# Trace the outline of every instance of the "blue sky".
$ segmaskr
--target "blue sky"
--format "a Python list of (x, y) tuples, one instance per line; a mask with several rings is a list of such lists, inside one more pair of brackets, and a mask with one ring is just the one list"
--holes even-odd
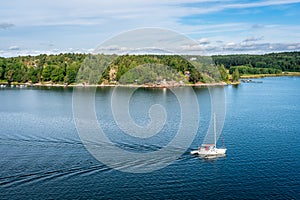
[(300, 0), (222, 0), (151, 0), (147, 1), (135, 0), (114, 0), (110, 1), (96, 0), (54, 0), (50, 1), (32, 0), (25, 1), (20, 0), (3, 1), (0, 10), (0, 56), (13, 56), (30, 54), (72, 52), (90, 52), (104, 41), (122, 32), (143, 27), (157, 27), (171, 29), (194, 39), (211, 54), (250, 53), (260, 53), (300, 50)]

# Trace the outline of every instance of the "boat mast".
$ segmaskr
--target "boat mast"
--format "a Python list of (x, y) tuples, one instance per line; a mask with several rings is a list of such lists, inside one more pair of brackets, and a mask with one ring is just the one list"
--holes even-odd
[(216, 116), (214, 112), (214, 145), (216, 148)]

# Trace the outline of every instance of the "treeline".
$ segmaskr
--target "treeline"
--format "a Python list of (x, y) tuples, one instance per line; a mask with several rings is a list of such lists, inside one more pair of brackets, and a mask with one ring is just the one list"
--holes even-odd
[(91, 84), (95, 84), (106, 83), (110, 84), (114, 83), (129, 84), (135, 83), (139, 84), (152, 83), (170, 82), (172, 81), (186, 83), (195, 83), (199, 82), (208, 83), (224, 81), (228, 81), (228, 76), (224, 67), (220, 66), (218, 68), (214, 66), (213, 60), (209, 57), (196, 56), (193, 61), (190, 56), (168, 55), (124, 55), (120, 56), (112, 55), (101, 55), (88, 55), (78, 73), (77, 80), (79, 82), (85, 82)]
[(268, 74), (273, 73), (277, 73), (281, 71), (288, 72), (300, 72), (300, 52), (284, 52), (282, 53), (273, 53), (262, 55), (223, 55), (213, 56), (213, 59), (217, 65), (224, 65), (225, 68), (228, 69), (232, 68), (231, 72), (236, 68), (231, 67), (241, 66), (245, 67), (239, 67), (240, 72), (244, 73), (253, 74), (265, 73)]
[(22, 56), (10, 58), (0, 58), (0, 81), (9, 83), (14, 82), (24, 83), (27, 82), (35, 83), (42, 82), (51, 81), (55, 83), (70, 83), (75, 82), (76, 76), (79, 69), (86, 55), (82, 54), (75, 54), (67, 53), (69, 54), (50, 55), (42, 54), (38, 56)]
[(31, 82), (29, 83), (48, 82), (65, 84), (80, 83), (96, 84), (105, 83), (140, 83), (168, 81), (182, 81), (186, 83), (194, 83), (199, 82), (208, 83), (232, 80), (236, 81), (239, 75), (248, 74), (276, 74), (284, 72), (300, 72), (300, 52), (288, 52), (284, 53), (275, 53), (263, 55), (221, 55), (209, 57), (193, 56), (163, 55), (125, 55), (121, 56), (111, 55), (100, 55), (78, 54), (71, 53), (55, 55), (23, 56), (8, 58), (0, 58), (0, 82), (6, 82), (10, 83), (15, 82), (22, 83)]
[(282, 70), (273, 68), (255, 68), (250, 65), (246, 65), (244, 66), (234, 66), (229, 68), (229, 73), (232, 74), (233, 74), (235, 70), (238, 70), (239, 74), (243, 75), (246, 74), (254, 75), (257, 74), (278, 74), (282, 73)]
[[(10, 83), (14, 82), (23, 83), (28, 82), (33, 83), (44, 82), (48, 82), (64, 84), (81, 83), (94, 84), (109, 83), (138, 83), (142, 84), (150, 82), (172, 81), (188, 83), (205, 82), (205, 83), (214, 82), (218, 82), (222, 80), (226, 81), (228, 78), (225, 68), (220, 66), (218, 70), (214, 65), (211, 57), (202, 57), (198, 56), (196, 60), (190, 60), (190, 57), (186, 57), (177, 55), (122, 55), (124, 56), (98, 54), (100, 55), (72, 54), (49, 55), (29, 56), (23, 56), (11, 58), (0, 58), (0, 81)], [(219, 70), (222, 75), (220, 77)]]

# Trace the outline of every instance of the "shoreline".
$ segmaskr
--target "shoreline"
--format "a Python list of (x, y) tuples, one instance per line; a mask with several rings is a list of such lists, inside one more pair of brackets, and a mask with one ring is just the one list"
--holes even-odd
[[(60, 87), (69, 88), (80, 87), (84, 88), (101, 87), (119, 87), (140, 88), (165, 88), (186, 87), (211, 87), (218, 86), (239, 85), (240, 81), (236, 82), (228, 82), (210, 83), (206, 83), (184, 84), (177, 83), (167, 84), (150, 84), (152, 83), (139, 85), (137, 84), (101, 84), (91, 85), (82, 83), (76, 84), (69, 84), (71, 85), (65, 84), (51, 83), (47, 82), (43, 83), (37, 83), (33, 84), (28, 82), (26, 83), (19, 83), (13, 82), (9, 84), (8, 82), (0, 82), (0, 88), (4, 88), (8, 86), (13, 87), (23, 88), (24, 87)], [(300, 72), (286, 72), (288, 73), (278, 74), (260, 74), (242, 75), (239, 80), (246, 79), (252, 79), (268, 77), (292, 76), (300, 76)]]
[(208, 87), (219, 86), (236, 85), (240, 83), (241, 82), (231, 83), (227, 83), (223, 82), (217, 83), (206, 83), (186, 84), (164, 84), (160, 85), (156, 84), (143, 84), (139, 85), (135, 84), (99, 84), (93, 85), (85, 84), (79, 83), (81, 84), (75, 84), (65, 85), (67, 84), (38, 83), (33, 84), (29, 83), (14, 83), (8, 84), (7, 82), (4, 82), (0, 83), (1, 88), (5, 87), (9, 87), (13, 88), (15, 87), (19, 88), (30, 87), (56, 87), (73, 88), (77, 88), (75, 87), (82, 88), (105, 87), (118, 87), (139, 88), (165, 88), (186, 87)]
[(272, 77), (288, 76), (300, 76), (300, 72), (285, 72), (287, 73), (277, 74), (256, 74), (242, 75), (241, 74), (240, 79), (257, 78)]

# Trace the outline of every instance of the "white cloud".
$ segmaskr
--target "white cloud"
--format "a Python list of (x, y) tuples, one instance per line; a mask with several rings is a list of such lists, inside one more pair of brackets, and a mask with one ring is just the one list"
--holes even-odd
[(198, 39), (200, 40), (198, 41), (200, 45), (207, 45), (211, 42), (206, 38), (200, 38), (202, 39)]
[(234, 42), (229, 42), (231, 43), (227, 43), (226, 46), (228, 46), (228, 47), (236, 45)]
[(11, 51), (4, 50), (0, 50), (0, 57), (10, 57), (23, 56), (32, 55), (34, 56), (42, 54), (53, 55), (59, 54), (62, 53), (93, 53), (94, 49), (67, 49), (63, 50), (59, 49), (45, 50), (38, 50), (30, 49), (32, 50), (26, 49), (17, 49), (13, 50), (9, 50)]
[(250, 42), (256, 42), (262, 40), (263, 40), (264, 37), (263, 36), (259, 37), (256, 37), (252, 36), (247, 38), (242, 42), (247, 42), (245, 43)]
[(18, 46), (10, 46), (8, 49), (12, 51), (15, 51), (20, 50), (20, 47)]
[(258, 43), (246, 44), (240, 43), (236, 44), (232, 43), (232, 44), (223, 46), (223, 49), (226, 54), (231, 53), (260, 53), (258, 52), (265, 53), (273, 52), (292, 51), (299, 51), (300, 49), (300, 43)]

